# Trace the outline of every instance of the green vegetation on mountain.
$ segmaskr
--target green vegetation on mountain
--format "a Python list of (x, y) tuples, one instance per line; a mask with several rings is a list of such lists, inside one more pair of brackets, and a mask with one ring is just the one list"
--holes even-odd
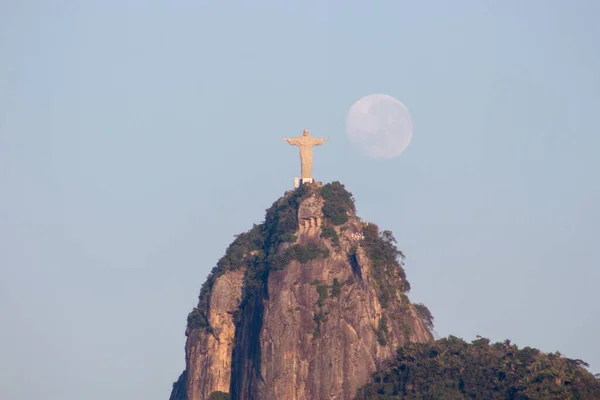
[(321, 237), (322, 237), (330, 240), (335, 247), (336, 247), (340, 246), (339, 237), (336, 231), (333, 227), (329, 226), (325, 226), (322, 228)]
[(378, 325), (377, 334), (377, 339), (380, 345), (385, 346), (387, 345), (388, 339), (388, 332), (389, 334), (387, 323), (387, 318), (384, 314), (379, 321)]
[(331, 296), (334, 297), (339, 297), (341, 293), (341, 289), (343, 285), (339, 281), (337, 278), (334, 278), (333, 281), (331, 288)]
[(229, 393), (221, 391), (216, 391), (211, 393), (207, 400), (231, 400), (231, 397)]
[(420, 303), (415, 303), (414, 306), (418, 316), (422, 319), (429, 330), (432, 330), (434, 326), (434, 318), (429, 310), (424, 304)]
[(600, 381), (585, 369), (588, 365), (584, 361), (565, 358), (558, 353), (545, 354), (536, 349), (528, 347), (520, 349), (509, 341), (491, 344), (488, 339), (480, 338), (470, 343), (451, 336), (434, 342), (426, 343), (409, 343), (399, 348), (396, 357), (384, 368), (374, 374), (371, 382), (359, 389), (356, 396), (357, 400), (391, 399), (422, 400), (451, 400), (474, 399), (497, 400), (537, 400), (564, 399), (595, 400), (600, 399)]
[(282, 253), (276, 254), (269, 258), (270, 266), (269, 264), (270, 270), (282, 270), (293, 260), (299, 261), (302, 265), (303, 264), (320, 257), (329, 257), (329, 250), (320, 248), (313, 243), (310, 243), (306, 245), (296, 244), (288, 248)]
[(355, 212), (355, 207), (354, 200), (351, 193), (346, 190), (344, 185), (337, 181), (326, 184), (321, 188), (320, 193), (324, 200), (324, 204), (322, 209), (325, 219), (334, 225), (341, 225), (348, 221), (348, 212)]
[[(410, 285), (406, 278), (406, 274), (403, 267), (404, 257), (403, 253), (396, 248), (396, 240), (391, 231), (383, 231), (380, 235), (378, 226), (374, 224), (368, 224), (363, 229), (363, 233), (364, 237), (360, 243), (371, 263), (373, 268), (373, 276), (379, 289), (380, 301), (383, 308), (387, 308), (390, 298), (394, 296), (397, 290), (405, 293), (410, 291)], [(395, 277), (401, 278), (401, 288), (396, 282)]]

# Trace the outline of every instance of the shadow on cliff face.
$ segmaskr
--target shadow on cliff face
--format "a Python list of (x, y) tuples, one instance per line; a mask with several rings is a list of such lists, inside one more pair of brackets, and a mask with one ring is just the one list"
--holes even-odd
[(266, 299), (268, 295), (266, 285), (262, 289), (262, 295), (253, 295), (238, 312), (238, 314), (234, 317), (236, 321), (235, 344), (232, 354), (231, 375), (231, 385), (230, 389), (232, 399), (244, 398), (253, 399), (258, 399), (260, 388), (259, 386), (263, 379), (261, 375), (261, 350), (260, 335), (262, 330), (264, 309), (263, 295)]
[(172, 391), (169, 400), (187, 400), (187, 370), (184, 370), (178, 379), (173, 385)]
[(352, 248), (348, 255), (348, 262), (350, 265), (352, 269), (352, 271), (355, 277), (362, 283), (363, 281), (362, 274), (360, 266), (358, 262), (358, 258), (356, 252), (357, 250), (355, 246), (354, 248)]

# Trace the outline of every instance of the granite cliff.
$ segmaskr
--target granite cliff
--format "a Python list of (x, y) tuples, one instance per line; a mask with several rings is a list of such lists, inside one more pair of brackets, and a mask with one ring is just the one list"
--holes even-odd
[(309, 184), (288, 192), (268, 209), (263, 223), (236, 237), (201, 288), (198, 305), (188, 316), (185, 352), (186, 369), (173, 386), (171, 400), (242, 399), (351, 399), (377, 369), (395, 356), (397, 347), (408, 342), (425, 343), (432, 341), (432, 318), (425, 306), (411, 304), (406, 294), (410, 289), (403, 267), (403, 254), (396, 249), (394, 236), (388, 231), (380, 231), (377, 225), (361, 221), (355, 214), (354, 201), (343, 185), (335, 182), (327, 185)]

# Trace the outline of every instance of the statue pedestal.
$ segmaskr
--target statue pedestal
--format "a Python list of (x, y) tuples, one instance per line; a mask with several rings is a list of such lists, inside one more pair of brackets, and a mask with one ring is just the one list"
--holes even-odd
[(295, 177), (294, 180), (294, 188), (298, 188), (300, 185), (301, 184), (312, 183), (314, 182), (312, 178), (301, 178)]

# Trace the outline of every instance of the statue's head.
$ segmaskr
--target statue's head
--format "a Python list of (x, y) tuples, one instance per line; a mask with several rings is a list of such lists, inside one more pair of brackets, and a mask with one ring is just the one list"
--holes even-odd
[(308, 129), (304, 129), (303, 134), (303, 136), (308, 136), (309, 132), (308, 133)]

